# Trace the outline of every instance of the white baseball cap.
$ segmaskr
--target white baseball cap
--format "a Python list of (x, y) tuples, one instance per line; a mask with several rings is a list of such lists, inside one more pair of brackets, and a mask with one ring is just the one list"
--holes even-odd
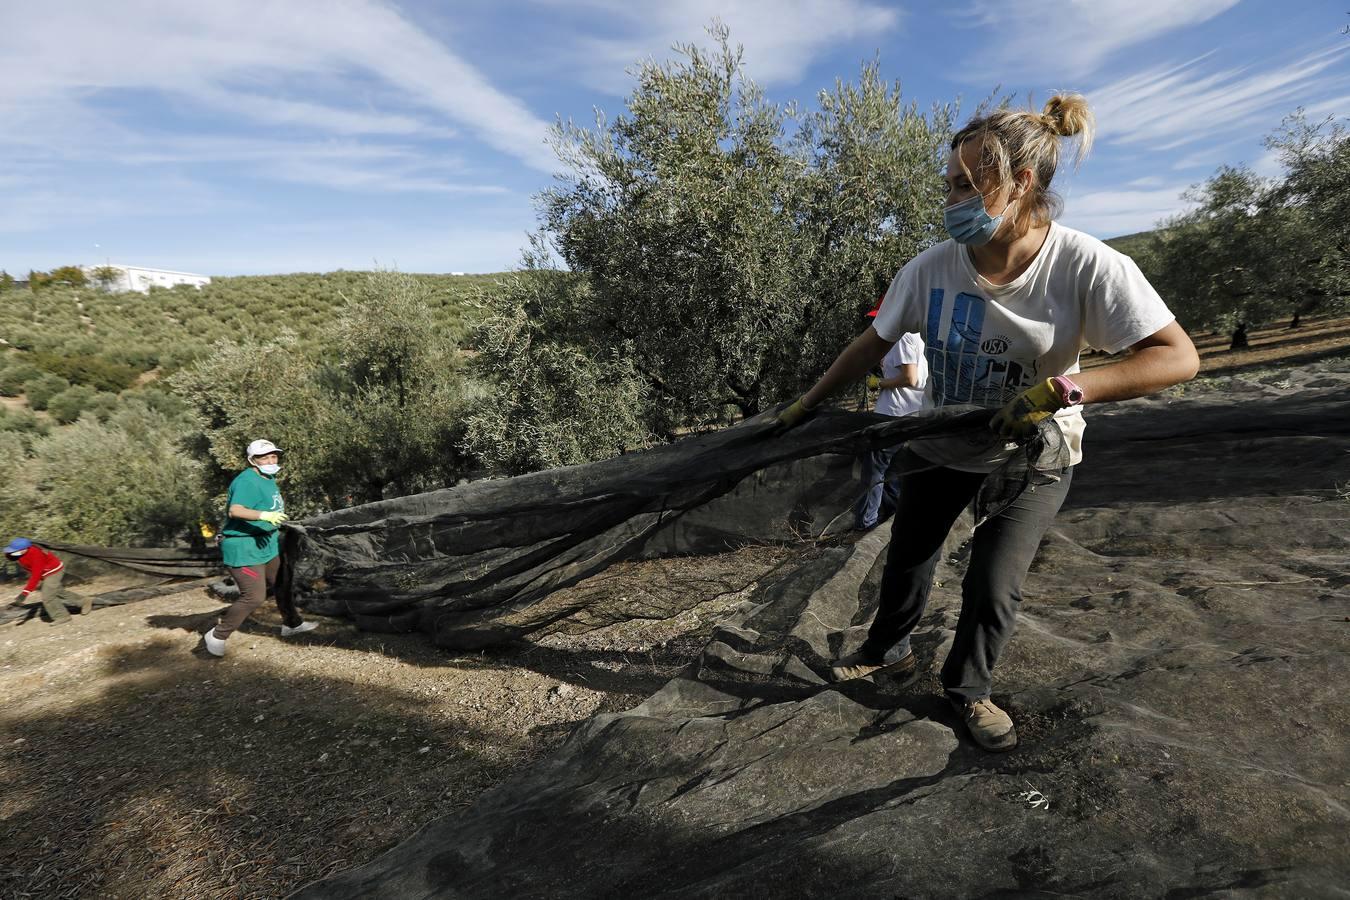
[(259, 439), (251, 442), (247, 447), (246, 452), (246, 456), (250, 459), (254, 457), (276, 452), (282, 452), (281, 449), (268, 440), (263, 439)]

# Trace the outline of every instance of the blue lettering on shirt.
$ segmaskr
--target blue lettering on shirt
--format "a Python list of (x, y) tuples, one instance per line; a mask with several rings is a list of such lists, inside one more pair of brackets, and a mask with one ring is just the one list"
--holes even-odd
[[(946, 331), (942, 328), (945, 294), (942, 288), (930, 290), (925, 351), (929, 365), (934, 403), (939, 407), (950, 404), (974, 404), (987, 407), (1003, 405), (1036, 381), (1036, 365), (990, 355), (982, 351), (983, 335), (987, 301), (980, 296), (962, 292), (955, 295)], [(1006, 350), (1006, 340), (992, 340), (985, 347)]]

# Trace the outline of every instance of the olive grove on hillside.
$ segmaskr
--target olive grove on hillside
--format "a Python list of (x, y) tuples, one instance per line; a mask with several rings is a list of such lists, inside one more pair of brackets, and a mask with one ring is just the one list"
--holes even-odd
[(427, 287), (416, 278), (395, 271), (369, 274), (334, 322), (314, 341), (302, 344), (288, 331), (264, 340), (220, 341), (206, 356), (170, 379), (176, 393), (187, 400), (196, 423), (196, 452), (212, 462), (213, 489), (222, 491), (226, 479), (244, 467), (243, 448), (254, 438), (265, 437), (284, 449), (284, 488), (289, 510), (304, 514), (444, 486), (463, 474), (464, 462), (458, 448), (464, 388), (454, 343), (439, 325)]

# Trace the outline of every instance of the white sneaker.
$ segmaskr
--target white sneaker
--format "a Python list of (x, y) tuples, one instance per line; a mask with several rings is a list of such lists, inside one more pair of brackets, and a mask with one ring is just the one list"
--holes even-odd
[(203, 638), (207, 651), (213, 655), (219, 657), (223, 657), (226, 649), (226, 641), (215, 636), (214, 627), (204, 634)]
[(314, 630), (318, 627), (318, 623), (311, 621), (306, 621), (294, 627), (284, 626), (281, 627), (281, 637), (287, 637), (308, 632)]

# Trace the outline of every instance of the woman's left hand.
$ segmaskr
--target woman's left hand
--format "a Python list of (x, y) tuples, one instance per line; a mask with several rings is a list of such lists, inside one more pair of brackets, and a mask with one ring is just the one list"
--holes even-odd
[(1021, 439), (1030, 436), (1037, 428), (1040, 422), (1051, 416), (1065, 405), (1052, 379), (1046, 380), (1024, 391), (998, 411), (991, 421), (989, 428), (1002, 437), (1013, 439)]

